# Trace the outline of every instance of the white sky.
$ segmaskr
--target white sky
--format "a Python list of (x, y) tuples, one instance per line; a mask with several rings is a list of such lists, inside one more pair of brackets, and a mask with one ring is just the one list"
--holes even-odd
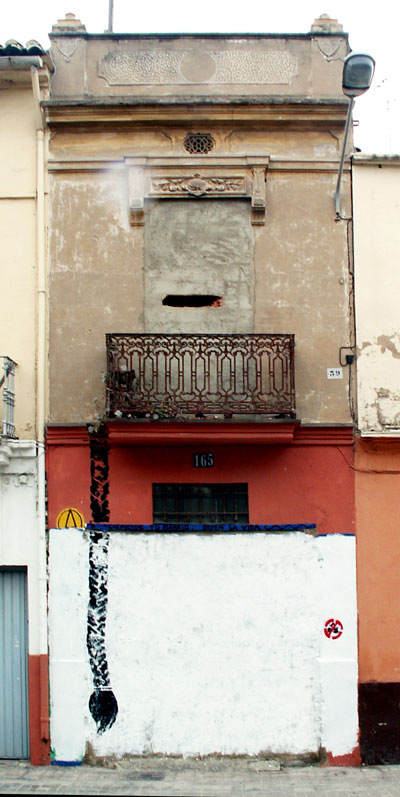
[[(246, 0), (147, 0), (114, 0), (114, 31), (123, 33), (202, 32), (244, 33), (249, 32), (308, 32), (314, 19), (324, 13), (339, 20), (348, 34), (352, 50), (370, 53), (376, 59), (376, 71), (371, 90), (357, 100), (354, 117), (360, 124), (355, 130), (355, 144), (365, 152), (400, 153), (400, 61), (398, 57), (400, 24), (400, 0)], [(63, 18), (67, 12), (73, 12), (86, 26), (88, 32), (102, 32), (107, 28), (109, 0), (7, 0), (3, 0), (0, 29), (0, 43), (4, 44), (9, 39), (15, 39), (24, 44), (30, 39), (37, 39), (45, 48), (49, 47), (48, 33), (58, 18)]]

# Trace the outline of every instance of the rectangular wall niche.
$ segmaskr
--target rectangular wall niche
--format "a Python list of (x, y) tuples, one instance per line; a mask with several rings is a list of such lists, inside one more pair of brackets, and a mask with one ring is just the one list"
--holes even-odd
[[(153, 333), (185, 333), (244, 334), (253, 332), (254, 300), (254, 235), (248, 202), (239, 199), (227, 202), (215, 199), (193, 199), (189, 200), (157, 201), (147, 207), (144, 236), (145, 331)], [(183, 307), (193, 308), (193, 312), (182, 312)]]

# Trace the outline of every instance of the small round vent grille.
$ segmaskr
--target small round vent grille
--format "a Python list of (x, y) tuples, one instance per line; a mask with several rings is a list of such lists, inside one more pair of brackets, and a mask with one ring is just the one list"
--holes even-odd
[(188, 133), (185, 138), (184, 144), (185, 148), (189, 153), (194, 154), (204, 154), (209, 152), (213, 149), (215, 142), (211, 134), (207, 133)]

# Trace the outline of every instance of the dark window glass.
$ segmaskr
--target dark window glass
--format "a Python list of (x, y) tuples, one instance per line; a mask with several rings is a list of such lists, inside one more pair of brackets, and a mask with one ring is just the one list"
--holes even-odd
[(184, 484), (162, 483), (153, 485), (153, 523), (248, 523), (248, 487), (247, 483), (229, 484)]

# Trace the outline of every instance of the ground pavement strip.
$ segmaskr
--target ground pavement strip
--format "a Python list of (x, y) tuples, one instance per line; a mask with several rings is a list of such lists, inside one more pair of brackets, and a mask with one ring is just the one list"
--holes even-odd
[(280, 768), (279, 762), (253, 759), (176, 759), (153, 757), (126, 761), (111, 762), (107, 766), (51, 767), (32, 767), (28, 762), (12, 761), (0, 761), (0, 793), (7, 794), (121, 795), (160, 795), (181, 797), (200, 795), (215, 797), (227, 795), (266, 795), (270, 797), (327, 797), (334, 795), (349, 797), (353, 795), (376, 795), (380, 797), (400, 797), (400, 766), (350, 767), (293, 766)]

